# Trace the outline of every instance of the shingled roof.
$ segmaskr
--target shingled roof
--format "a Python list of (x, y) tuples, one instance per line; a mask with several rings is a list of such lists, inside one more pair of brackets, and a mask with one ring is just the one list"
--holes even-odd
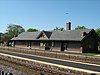
[(92, 29), (85, 29), (81, 30), (66, 30), (62, 31), (58, 30), (49, 31), (35, 32), (24, 32), (18, 35), (19, 36), (10, 40), (38, 40), (37, 36), (38, 38), (39, 36), (42, 32), (45, 33), (48, 38), (48, 40), (60, 40), (73, 41), (80, 41), (86, 36), (83, 36), (83, 34), (84, 32), (88, 34)]
[(10, 40), (35, 40), (37, 37), (41, 32), (24, 32), (20, 34), (19, 33), (18, 37), (13, 38)]
[(76, 41), (80, 41), (86, 36), (83, 36), (83, 32), (86, 32), (87, 34), (93, 29), (84, 29), (82, 30), (66, 30), (62, 31), (58, 30), (53, 31), (52, 36), (51, 34), (50, 40), (63, 40)]

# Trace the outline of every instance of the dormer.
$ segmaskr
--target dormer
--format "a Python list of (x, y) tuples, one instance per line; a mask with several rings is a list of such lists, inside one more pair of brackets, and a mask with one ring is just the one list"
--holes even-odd
[(45, 33), (42, 33), (39, 37), (38, 39), (48, 39), (48, 38)]
[(43, 30), (37, 38), (38, 39), (49, 39), (52, 33), (53, 32), (44, 31)]

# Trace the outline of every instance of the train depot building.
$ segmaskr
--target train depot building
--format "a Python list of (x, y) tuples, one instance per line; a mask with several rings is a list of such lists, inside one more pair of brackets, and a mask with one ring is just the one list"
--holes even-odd
[(18, 47), (24, 47), (24, 48), (26, 47), (34, 49), (48, 50), (57, 51), (66, 51), (71, 52), (86, 53), (98, 53), (98, 36), (95, 31), (94, 29), (89, 29), (75, 30), (71, 30), (71, 23), (69, 22), (70, 23), (66, 23), (66, 26), (67, 30), (62, 30), (64, 31), (58, 30), (46, 31), (30, 32), (24, 32), (20, 34), (16, 37), (12, 38), (11, 40), (13, 44), (13, 46)]

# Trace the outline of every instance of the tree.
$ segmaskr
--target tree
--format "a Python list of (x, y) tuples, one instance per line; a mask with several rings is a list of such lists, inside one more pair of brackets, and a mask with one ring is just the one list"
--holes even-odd
[(98, 28), (95, 30), (99, 37), (100, 37), (100, 28)]
[(8, 26), (6, 31), (7, 31), (8, 34), (11, 38), (14, 37), (23, 32), (25, 32), (25, 30), (22, 26), (13, 24), (7, 24), (10, 26)]
[(57, 27), (53, 30), (62, 30), (60, 31), (66, 30), (62, 27)]
[[(100, 28), (98, 28), (95, 30), (99, 37), (98, 39), (100, 40), (100, 32)], [(100, 45), (100, 41), (98, 43), (99, 47)]]
[(39, 30), (36, 29), (31, 28), (27, 29), (27, 32), (37, 32)]
[(3, 34), (4, 33), (0, 33), (0, 44), (1, 42), (1, 37)]
[(75, 30), (86, 29), (88, 29), (84, 26), (77, 26), (75, 29)]
[(11, 36), (6, 33), (2, 35), (0, 40), (1, 42), (0, 41), (1, 45), (2, 45), (6, 46), (9, 42), (9, 41), (11, 38)]
[(2, 37), (1, 35), (1, 41), (5, 42), (9, 42), (10, 38), (11, 38), (10, 35), (9, 35), (5, 33)]
[(1, 38), (1, 41), (5, 43), (5, 44), (9, 43), (10, 39), (18, 35), (23, 32), (25, 32), (24, 28), (22, 26), (13, 24), (8, 24), (7, 30), (5, 31), (8, 31), (4, 34), (3, 35)]

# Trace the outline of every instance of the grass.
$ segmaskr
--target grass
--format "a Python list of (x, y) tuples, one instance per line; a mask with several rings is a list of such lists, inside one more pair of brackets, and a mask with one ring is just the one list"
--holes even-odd
[(89, 56), (93, 56), (100, 55), (100, 54), (96, 53), (82, 53), (82, 55)]

